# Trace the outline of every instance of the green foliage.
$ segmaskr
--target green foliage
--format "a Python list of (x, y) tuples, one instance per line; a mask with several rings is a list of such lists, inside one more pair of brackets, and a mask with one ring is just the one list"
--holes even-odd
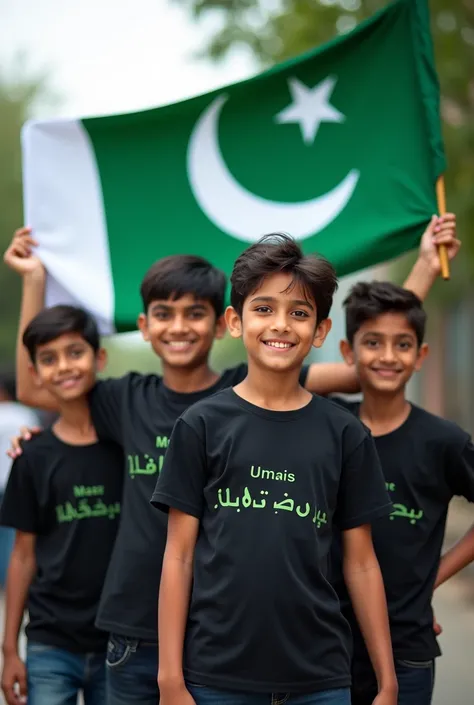
[[(386, 0), (174, 0), (183, 5), (198, 18), (211, 14), (221, 18), (221, 28), (203, 49), (203, 55), (217, 61), (223, 58), (231, 48), (244, 47), (265, 67), (292, 57), (351, 29), (358, 23), (386, 5)], [(469, 0), (431, 0), (430, 6), (437, 65), (441, 85), (445, 143), (448, 165), (446, 180), (448, 208), (457, 213), (459, 233), (463, 241), (463, 266), (456, 266), (457, 288), (462, 290), (474, 268), (474, 239), (469, 236), (474, 222), (474, 200), (472, 196), (472, 176), (474, 170), (474, 4)]]
[[(22, 181), (20, 131), (23, 124), (30, 115), (33, 105), (45, 93), (43, 78), (31, 79), (25, 78), (22, 69), (10, 78), (0, 75), (0, 252), (4, 252), (10, 241), (14, 230), (23, 224), (22, 207)], [(1, 262), (0, 267), (0, 361), (9, 361), (13, 358), (20, 297), (20, 280)]]

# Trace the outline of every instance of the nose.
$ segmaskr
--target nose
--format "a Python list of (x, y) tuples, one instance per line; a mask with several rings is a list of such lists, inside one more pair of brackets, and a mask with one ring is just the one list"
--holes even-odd
[(387, 363), (393, 363), (396, 361), (396, 357), (395, 350), (393, 345), (389, 343), (384, 346), (381, 352), (380, 361)]
[(172, 320), (169, 327), (170, 332), (175, 333), (181, 333), (187, 329), (187, 323), (185, 317), (181, 315), (175, 315)]
[(69, 360), (67, 355), (60, 355), (58, 359), (58, 368), (60, 372), (67, 371), (69, 368)]
[(288, 318), (285, 310), (281, 310), (276, 312), (272, 318), (272, 322), (271, 327), (272, 330), (281, 332), (289, 330)]

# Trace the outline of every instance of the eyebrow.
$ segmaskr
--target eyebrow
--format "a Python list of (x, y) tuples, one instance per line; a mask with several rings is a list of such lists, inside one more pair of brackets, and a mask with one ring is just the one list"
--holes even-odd
[[(152, 311), (156, 311), (156, 310), (160, 309), (168, 311), (173, 310), (174, 307), (171, 305), (158, 303), (152, 306)], [(195, 310), (199, 309), (203, 310), (207, 310), (206, 304), (202, 303), (195, 303), (186, 307), (186, 310)]]
[[(368, 331), (363, 334), (364, 338), (368, 336), (379, 337), (384, 337), (388, 334), (375, 331)], [(395, 334), (396, 339), (397, 338), (415, 338), (416, 336), (414, 332), (403, 332), (405, 333), (401, 333)]]
[[(258, 302), (274, 303), (278, 300), (274, 297), (267, 297), (261, 296), (253, 298), (251, 301), (252, 304)], [(313, 307), (309, 301), (297, 299), (298, 300), (292, 300), (290, 303), (293, 305), (305, 306), (313, 310)]]

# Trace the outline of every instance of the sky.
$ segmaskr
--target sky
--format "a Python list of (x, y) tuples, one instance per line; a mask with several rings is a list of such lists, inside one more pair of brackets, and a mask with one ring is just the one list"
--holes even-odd
[(195, 95), (247, 77), (255, 72), (255, 66), (248, 53), (235, 51), (223, 64), (213, 65), (208, 61), (196, 59), (193, 54), (216, 25), (214, 19), (195, 25), (184, 10), (171, 0), (81, 0), (75, 3), (58, 0), (0, 0), (0, 65), (8, 70), (16, 56), (23, 54), (26, 59), (26, 65), (31, 72), (46, 71), (51, 85), (62, 101), (40, 117), (85, 116), (123, 112), (161, 105)]

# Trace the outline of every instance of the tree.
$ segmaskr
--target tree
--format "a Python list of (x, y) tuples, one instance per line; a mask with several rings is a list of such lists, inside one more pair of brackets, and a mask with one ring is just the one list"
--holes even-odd
[[(203, 49), (203, 55), (217, 61), (223, 58), (231, 48), (246, 47), (263, 67), (285, 60), (350, 30), (360, 21), (368, 17), (387, 4), (386, 0), (281, 0), (277, 3), (260, 0), (176, 0), (182, 4), (198, 19), (210, 15), (221, 16), (221, 27)], [(474, 223), (474, 200), (472, 196), (472, 177), (474, 166), (474, 0), (430, 0), (433, 35), (442, 94), (442, 111), (448, 168), (446, 183), (449, 208), (457, 213), (460, 234), (464, 242), (463, 251), (470, 251), (471, 258), (464, 258), (456, 264), (456, 285), (464, 284), (474, 268), (474, 244), (468, 236)]]
[[(22, 225), (23, 220), (22, 209), (22, 180), (20, 134), (23, 123), (31, 116), (33, 107), (40, 98), (46, 95), (45, 82), (43, 78), (28, 79), (24, 76), (23, 67), (19, 65), (11, 78), (0, 75), (0, 249), (3, 254), (15, 229)], [(0, 268), (0, 362), (12, 361), (14, 352), (20, 293), (20, 283), (17, 277), (1, 263)]]

